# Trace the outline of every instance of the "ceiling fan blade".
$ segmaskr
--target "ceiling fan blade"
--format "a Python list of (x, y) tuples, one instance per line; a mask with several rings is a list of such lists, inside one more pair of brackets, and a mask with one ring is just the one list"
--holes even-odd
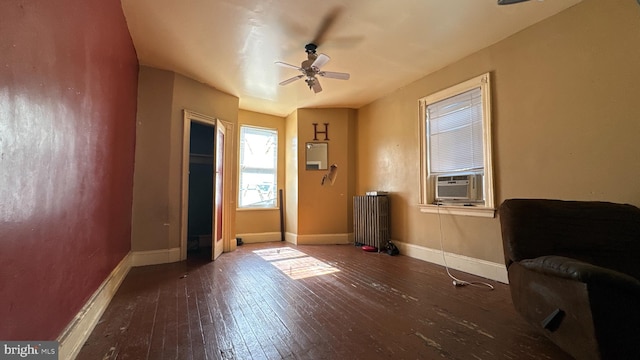
[(323, 42), (327, 34), (330, 29), (334, 24), (339, 17), (343, 9), (342, 7), (335, 7), (324, 17), (311, 43), (319, 45)]
[(323, 71), (318, 73), (318, 75), (329, 78), (345, 80), (347, 80), (350, 78), (350, 74), (346, 73), (336, 72), (334, 72)]
[(319, 79), (315, 79), (315, 80), (312, 85), (312, 90), (313, 88), (314, 93), (318, 93), (322, 91), (322, 88), (318, 80)]
[(514, 4), (527, 1), (529, 0), (498, 0), (498, 5), (505, 5)]
[(281, 66), (298, 70), (300, 70), (302, 69), (298, 66), (293, 65), (279, 61), (276, 61), (275, 64)]
[(331, 58), (327, 55), (322, 53), (320, 54), (319, 54), (311, 66), (312, 68), (314, 67), (318, 69), (319, 69), (327, 63), (330, 59)]
[(282, 86), (283, 86), (293, 82), (302, 78), (305, 75), (299, 75), (294, 77), (293, 77), (283, 81), (278, 84)]

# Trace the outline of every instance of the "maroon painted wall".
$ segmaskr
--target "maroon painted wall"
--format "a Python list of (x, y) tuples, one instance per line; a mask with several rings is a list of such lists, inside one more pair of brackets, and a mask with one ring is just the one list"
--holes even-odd
[(0, 0), (0, 340), (54, 340), (130, 249), (132, 193), (138, 63), (119, 0)]

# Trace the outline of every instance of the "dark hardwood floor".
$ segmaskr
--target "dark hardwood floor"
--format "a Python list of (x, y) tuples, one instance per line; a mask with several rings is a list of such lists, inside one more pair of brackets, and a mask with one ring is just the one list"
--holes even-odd
[[(246, 244), (212, 262), (196, 258), (180, 263), (133, 268), (126, 278), (77, 358), (81, 360), (134, 359), (486, 359), (570, 359), (561, 350), (527, 325), (515, 312), (511, 303), (508, 286), (489, 281), (496, 289), (492, 291), (479, 287), (455, 287), (442, 267), (404, 256), (391, 257), (383, 253), (367, 253), (352, 245), (300, 246), (278, 243)], [(466, 274), (456, 273), (465, 280), (484, 280)]]

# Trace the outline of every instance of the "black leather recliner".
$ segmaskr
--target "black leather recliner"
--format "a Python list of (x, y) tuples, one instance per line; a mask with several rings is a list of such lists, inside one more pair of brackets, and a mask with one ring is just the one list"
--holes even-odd
[(517, 311), (532, 325), (537, 328), (561, 348), (577, 359), (640, 359), (640, 209), (631, 205), (589, 201), (570, 201), (535, 199), (508, 199), (500, 205), (499, 214), (512, 300)]

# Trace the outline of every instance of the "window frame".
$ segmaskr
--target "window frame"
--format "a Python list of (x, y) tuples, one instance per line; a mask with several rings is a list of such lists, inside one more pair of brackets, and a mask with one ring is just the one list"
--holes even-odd
[[(419, 207), (421, 212), (430, 213), (443, 213), (456, 215), (495, 217), (494, 183), (491, 126), (492, 121), (491, 104), (491, 90), (490, 73), (485, 73), (471, 79), (419, 99), (420, 157), (420, 192)], [(452, 204), (444, 205), (435, 204), (435, 175), (429, 173), (429, 147), (427, 129), (426, 109), (428, 105), (463, 93), (478, 87), (481, 89), (482, 103), (483, 155), (484, 176), (483, 181), (484, 204), (476, 204), (472, 206), (465, 206)]]
[[(250, 125), (251, 124), (240, 124), (239, 128), (238, 143), (238, 179), (237, 210), (241, 211), (248, 210), (273, 210), (279, 208), (278, 191), (278, 176), (279, 138), (279, 134), (278, 129), (274, 128)], [(275, 135), (275, 159), (273, 171), (274, 177), (273, 191), (274, 197), (274, 202), (272, 206), (242, 205), (241, 198), (242, 190), (242, 175), (243, 171), (242, 164), (242, 156), (243, 132), (243, 128), (249, 128), (264, 131), (272, 131)]]

